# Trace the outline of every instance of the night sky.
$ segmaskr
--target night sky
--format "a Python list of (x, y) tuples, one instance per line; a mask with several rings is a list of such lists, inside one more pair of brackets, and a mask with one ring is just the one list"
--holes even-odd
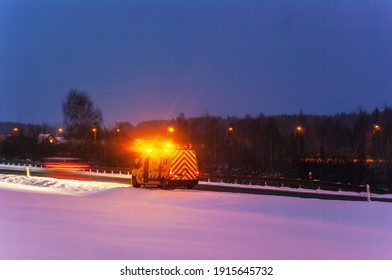
[(331, 114), (354, 111), (359, 107), (369, 111), (392, 103), (392, 1), (368, 0), (327, 1), (315, 0), (282, 1), (272, 0), (166, 0), (141, 0), (137, 1), (101, 0), (0, 0), (0, 121), (62, 123), (62, 103), (71, 88), (87, 91), (96, 105), (102, 109), (106, 126), (118, 121), (129, 121), (135, 124), (144, 120), (176, 118), (182, 111), (187, 118), (205, 114), (243, 117), (246, 113), (255, 116), (261, 113), (268, 115), (286, 113)]

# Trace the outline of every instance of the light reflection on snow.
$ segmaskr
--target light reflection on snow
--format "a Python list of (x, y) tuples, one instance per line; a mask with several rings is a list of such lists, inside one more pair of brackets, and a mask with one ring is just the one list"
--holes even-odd
[[(26, 186), (23, 190), (28, 190), (27, 186), (40, 187), (40, 189), (44, 188), (49, 190), (71, 194), (78, 194), (96, 192), (110, 189), (117, 188), (129, 187), (129, 185), (113, 183), (99, 182), (86, 182), (77, 180), (61, 179), (57, 179), (45, 177), (31, 177), (15, 175), (7, 174), (9, 175), (0, 174), (0, 181), (10, 183)], [(30, 187), (29, 190), (34, 191), (39, 189)]]

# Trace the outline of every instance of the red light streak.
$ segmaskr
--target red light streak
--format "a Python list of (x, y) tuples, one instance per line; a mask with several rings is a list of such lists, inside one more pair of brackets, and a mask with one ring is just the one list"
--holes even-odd
[(44, 167), (49, 168), (54, 168), (71, 169), (86, 169), (90, 168), (90, 164), (84, 163), (70, 163), (64, 162), (66, 163), (46, 163), (45, 162)]

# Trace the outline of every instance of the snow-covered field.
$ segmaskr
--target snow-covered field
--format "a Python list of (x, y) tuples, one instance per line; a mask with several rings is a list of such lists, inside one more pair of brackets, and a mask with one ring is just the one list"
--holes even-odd
[(126, 185), (110, 183), (86, 182), (0, 174), (0, 259), (189, 259), (392, 259), (392, 203), (337, 201), (257, 195), (224, 193), (190, 190), (133, 189)]

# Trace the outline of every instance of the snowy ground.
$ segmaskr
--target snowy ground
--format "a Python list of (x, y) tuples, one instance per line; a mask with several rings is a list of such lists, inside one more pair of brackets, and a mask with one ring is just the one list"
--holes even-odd
[(392, 259), (392, 203), (336, 201), (242, 194), (222, 193), (192, 190), (133, 189), (126, 185), (110, 183), (86, 182), (0, 174), (0, 259), (211, 259)]

